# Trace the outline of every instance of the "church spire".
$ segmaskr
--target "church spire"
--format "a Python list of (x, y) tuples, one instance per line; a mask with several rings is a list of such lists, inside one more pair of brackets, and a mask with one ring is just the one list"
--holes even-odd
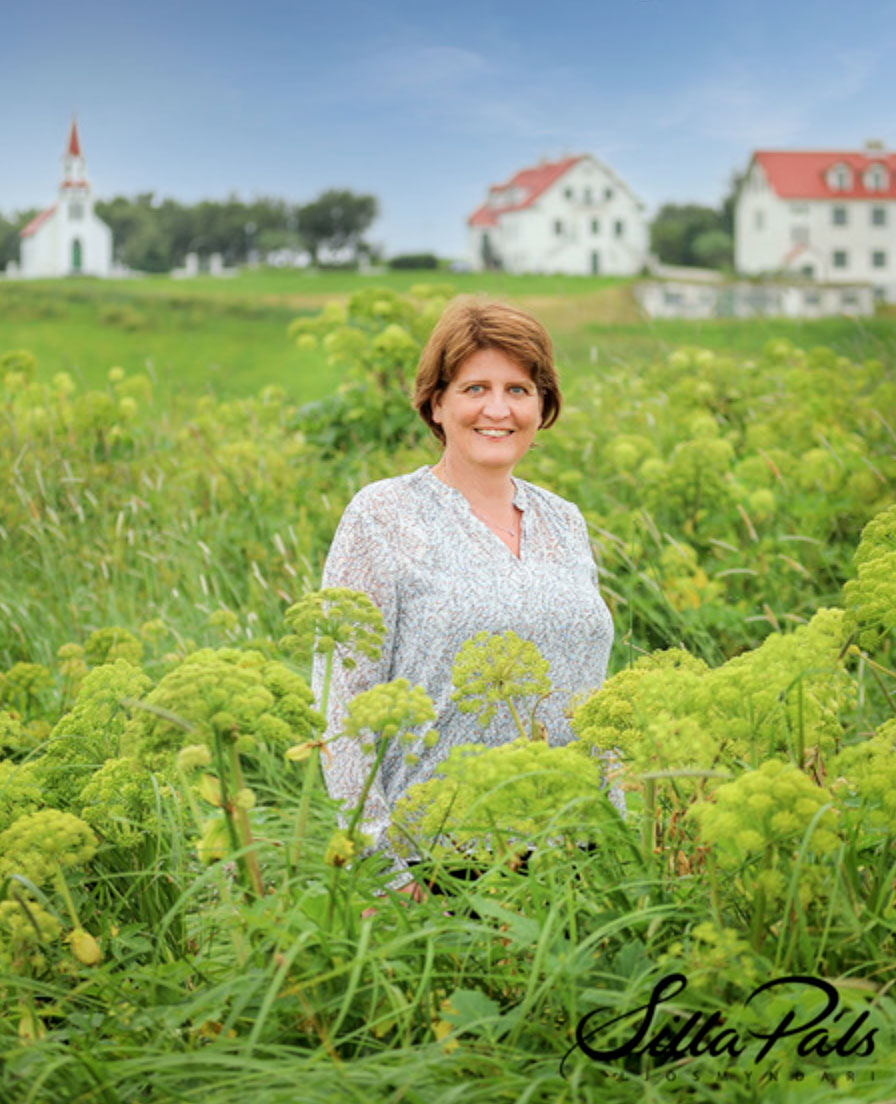
[(74, 158), (78, 158), (82, 157), (77, 130), (76, 120), (73, 118), (67, 150), (67, 156)]
[(74, 189), (87, 189), (88, 185), (86, 174), (86, 161), (81, 150), (76, 121), (73, 119), (66, 149), (63, 158), (63, 178), (61, 186), (63, 190)]

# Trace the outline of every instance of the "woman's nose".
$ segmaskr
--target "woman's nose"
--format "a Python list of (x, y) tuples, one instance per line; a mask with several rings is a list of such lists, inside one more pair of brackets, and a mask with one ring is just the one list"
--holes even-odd
[(487, 395), (487, 400), (483, 412), (495, 418), (500, 418), (505, 416), (509, 409), (506, 397), (501, 389), (496, 390), (490, 390)]

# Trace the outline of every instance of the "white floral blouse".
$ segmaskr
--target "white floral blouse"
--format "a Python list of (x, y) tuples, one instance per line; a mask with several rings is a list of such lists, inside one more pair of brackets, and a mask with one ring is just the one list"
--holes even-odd
[[(451, 667), (461, 646), (479, 631), (514, 631), (520, 638), (533, 641), (547, 660), (555, 692), (539, 704), (536, 716), (546, 727), (551, 743), (565, 744), (573, 737), (565, 711), (572, 695), (580, 697), (603, 684), (613, 637), (612, 619), (598, 589), (597, 574), (582, 514), (574, 505), (552, 493), (514, 477), (514, 503), (522, 512), (519, 559), (473, 511), (461, 492), (443, 483), (427, 466), (415, 472), (367, 485), (350, 501), (336, 530), (324, 569), (323, 587), (347, 587), (367, 593), (383, 613), (387, 634), (379, 662), (361, 658), (351, 672), (334, 663), (327, 714), (327, 733), (339, 733), (350, 698), (375, 684), (402, 677), (425, 688), (436, 708), (435, 728), (440, 738), (432, 749), (395, 743), (388, 749), (365, 806), (362, 829), (373, 837), (373, 848), (393, 855), (384, 838), (393, 806), (412, 784), (428, 780), (453, 746), (475, 742), (497, 747), (518, 735), (507, 712), (500, 708), (487, 728), (480, 725), (475, 714), (460, 712), (452, 700)], [(354, 738), (338, 737), (322, 760), (329, 793), (350, 808), (357, 804), (373, 758)], [(318, 701), (323, 679), (323, 662), (316, 659), (312, 681)], [(409, 749), (420, 757), (412, 767), (404, 761)]]

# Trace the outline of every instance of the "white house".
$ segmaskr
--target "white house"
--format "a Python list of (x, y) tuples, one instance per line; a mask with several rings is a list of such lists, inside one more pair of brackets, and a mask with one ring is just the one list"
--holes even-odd
[(896, 298), (896, 154), (885, 152), (878, 143), (869, 143), (863, 152), (755, 151), (738, 193), (735, 212), (735, 265), (741, 274), (788, 273), (827, 283), (870, 283), (879, 297)]
[(82, 274), (105, 277), (112, 273), (112, 234), (110, 228), (94, 214), (91, 187), (86, 174), (86, 161), (81, 151), (76, 125), (73, 121), (63, 161), (63, 175), (57, 202), (32, 220), (20, 233), (20, 276), (25, 277), (55, 277), (73, 274)]
[(646, 263), (648, 250), (648, 227), (643, 204), (614, 172), (589, 154), (541, 164), (517, 172), (507, 183), (490, 187), (487, 200), (468, 218), (468, 255), (474, 269), (501, 268), (508, 272), (584, 275), (591, 274), (631, 275), (640, 271)]

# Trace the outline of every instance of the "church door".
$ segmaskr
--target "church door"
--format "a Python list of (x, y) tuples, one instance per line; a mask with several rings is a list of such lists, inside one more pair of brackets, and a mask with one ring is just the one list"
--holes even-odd
[(80, 239), (75, 238), (72, 243), (72, 248), (71, 269), (73, 273), (80, 273), (82, 270), (82, 245)]

